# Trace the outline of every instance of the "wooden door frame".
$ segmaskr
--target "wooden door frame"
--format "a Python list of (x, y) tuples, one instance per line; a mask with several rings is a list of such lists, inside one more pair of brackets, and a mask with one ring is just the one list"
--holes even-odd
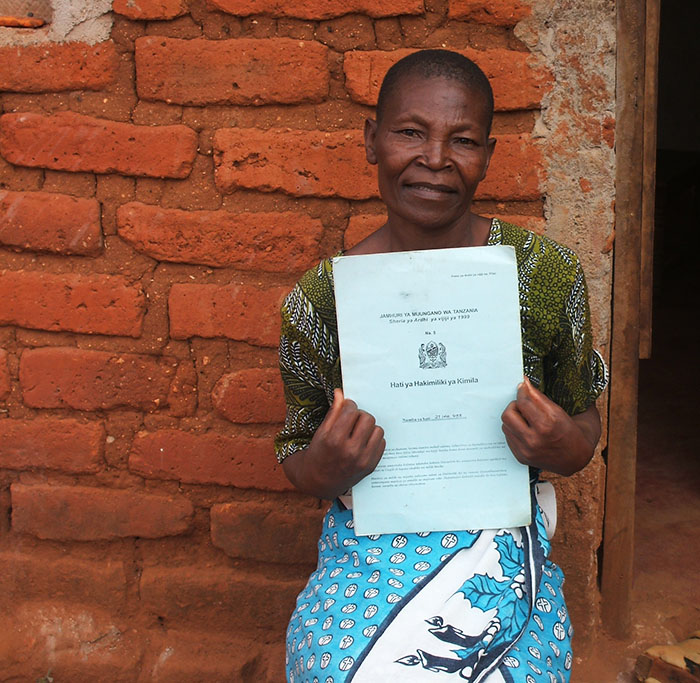
[[(603, 558), (601, 580), (603, 626), (613, 635), (622, 638), (629, 636), (633, 579), (636, 456), (637, 452), (638, 363), (640, 355), (640, 339), (642, 355), (649, 355), (651, 339), (651, 300), (650, 269), (653, 234), (653, 203), (649, 204), (649, 192), (653, 194), (656, 124), (656, 72), (660, 0), (618, 0), (616, 5), (617, 45), (616, 73), (616, 187), (611, 344), (605, 516), (603, 534)], [(645, 73), (650, 84), (645, 86)]]

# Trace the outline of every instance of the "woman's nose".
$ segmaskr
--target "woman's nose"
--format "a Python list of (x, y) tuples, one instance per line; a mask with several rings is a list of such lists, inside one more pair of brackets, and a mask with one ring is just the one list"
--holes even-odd
[(426, 166), (434, 170), (438, 170), (450, 165), (447, 145), (444, 140), (433, 138), (427, 138), (423, 146), (422, 157)]

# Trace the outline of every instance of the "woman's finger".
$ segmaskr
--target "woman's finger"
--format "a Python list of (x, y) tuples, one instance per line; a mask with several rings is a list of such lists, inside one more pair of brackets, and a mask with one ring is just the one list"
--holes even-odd
[(502, 414), (501, 418), (503, 424), (507, 426), (513, 433), (523, 433), (528, 430), (530, 425), (524, 416), (517, 401), (511, 401)]

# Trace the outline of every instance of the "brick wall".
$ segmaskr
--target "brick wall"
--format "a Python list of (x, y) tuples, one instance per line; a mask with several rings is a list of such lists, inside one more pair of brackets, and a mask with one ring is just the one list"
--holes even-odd
[[(442, 46), (459, 50), (479, 63), (492, 81), (496, 96), (495, 135), (499, 140), (491, 169), (476, 197), (476, 211), (507, 218), (538, 231), (557, 231), (548, 207), (553, 195), (551, 134), (538, 128), (542, 112), (562, 87), (553, 68), (558, 53), (539, 49), (524, 33), (545, 25), (544, 9), (518, 0), (312, 0), (285, 3), (273, 0), (115, 0), (110, 40), (0, 47), (0, 555), (0, 655), (4, 675), (27, 681), (51, 670), (57, 680), (164, 681), (282, 681), (284, 628), (295, 598), (313, 564), (322, 505), (293, 491), (273, 459), (271, 440), (284, 414), (276, 358), (279, 301), (300, 274), (322, 257), (354, 243), (383, 222), (373, 169), (366, 165), (360, 132), (387, 67), (412, 48)], [(590, 584), (580, 584), (581, 619), (594, 623)], [(592, 558), (592, 520), (574, 533)], [(598, 338), (606, 341), (605, 303), (597, 297)], [(605, 255), (591, 278), (603, 292), (606, 286)], [(604, 241), (610, 216), (593, 236)]]

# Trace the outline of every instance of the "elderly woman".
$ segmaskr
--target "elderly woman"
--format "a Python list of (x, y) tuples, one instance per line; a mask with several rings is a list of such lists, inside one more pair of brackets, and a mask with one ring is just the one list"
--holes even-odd
[(386, 75), (379, 96), (375, 120), (365, 122), (366, 160), (377, 167), (380, 193), (387, 210), (387, 222), (347, 254), (359, 254), (504, 244), (513, 246), (517, 257), (525, 379), (501, 417), (505, 438), (516, 459), (531, 467), (533, 523), (523, 528), (356, 536), (351, 510), (338, 498), (375, 469), (385, 449), (384, 433), (374, 418), (342, 393), (331, 260), (325, 260), (304, 275), (284, 302), (280, 362), (288, 410), (285, 424), (276, 441), (277, 454), (290, 481), (302, 492), (334, 501), (325, 518), (319, 546), (319, 564), (298, 599), (287, 633), (288, 681), (356, 682), (469, 680), (473, 683), (568, 681), (571, 667), (570, 624), (562, 593), (563, 573), (547, 559), (549, 543), (534, 488), (540, 469), (569, 476), (587, 465), (600, 436), (600, 419), (594, 403), (606, 384), (605, 366), (592, 347), (586, 288), (582, 269), (574, 252), (552, 241), (506, 223), (471, 213), (474, 191), (487, 172), (496, 142), (490, 135), (494, 100), (488, 80), (473, 62), (448, 50), (423, 50), (398, 61)]

